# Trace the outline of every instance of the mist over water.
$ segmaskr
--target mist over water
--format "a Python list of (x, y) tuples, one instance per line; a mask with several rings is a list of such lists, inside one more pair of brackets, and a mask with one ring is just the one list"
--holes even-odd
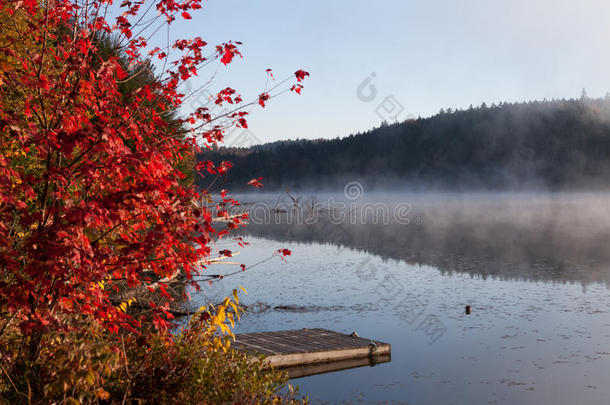
[[(507, 279), (595, 282), (610, 283), (610, 194), (604, 193), (415, 193), (403, 194), (387, 192), (363, 195), (351, 200), (340, 194), (315, 195), (316, 215), (312, 215), (306, 207), (297, 212), (281, 194), (244, 195), (242, 200), (259, 203), (245, 232), (249, 234), (284, 241), (330, 243), (361, 250), (386, 258), (399, 259), (411, 264), (424, 264), (434, 266), (445, 272), (465, 272), (484, 277), (491, 276)], [(300, 195), (301, 204), (311, 206), (311, 194)], [(335, 213), (341, 210), (349, 213), (343, 217)], [(401, 217), (395, 207), (404, 208)], [(329, 209), (334, 209), (335, 215), (330, 214)]]
[[(293, 380), (316, 403), (360, 403), (549, 404), (607, 404), (610, 393), (606, 378), (610, 371), (610, 193), (436, 193), (368, 192), (358, 185), (331, 193), (253, 193), (235, 196), (250, 213), (250, 224), (239, 232), (250, 245), (240, 249), (233, 240), (217, 241), (218, 247), (241, 251), (235, 259), (248, 266), (263, 261), (278, 248), (289, 248), (292, 252), (285, 262), (277, 258), (193, 293), (195, 306), (225, 295), (234, 287), (243, 286), (249, 293), (240, 301), (250, 308), (236, 327), (236, 333), (307, 328), (325, 328), (349, 334), (355, 330), (361, 336), (392, 344), (392, 362)], [(471, 315), (464, 312), (466, 304), (472, 307)]]

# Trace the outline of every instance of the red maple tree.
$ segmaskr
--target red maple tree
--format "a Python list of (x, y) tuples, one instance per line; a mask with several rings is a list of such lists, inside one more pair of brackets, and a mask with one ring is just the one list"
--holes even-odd
[[(184, 83), (212, 62), (227, 65), (240, 55), (239, 42), (227, 42), (211, 48), (202, 38), (176, 40), (164, 47), (150, 47), (148, 42), (159, 29), (179, 19), (191, 19), (191, 13), (201, 7), (201, 0), (124, 1), (117, 7), (109, 0), (0, 0), (0, 241), (0, 339), (9, 326), (21, 329), (23, 350), (35, 358), (42, 332), (66, 328), (65, 317), (75, 314), (90, 316), (110, 331), (129, 329), (137, 331), (146, 320), (166, 329), (171, 316), (164, 307), (135, 319), (110, 300), (119, 281), (131, 287), (146, 286), (156, 279), (173, 277), (179, 271), (188, 277), (201, 270), (200, 263), (212, 253), (209, 243), (214, 236), (211, 212), (192, 203), (203, 195), (185, 181), (185, 165), (198, 149), (222, 141), (224, 131), (233, 124), (246, 128), (247, 107), (266, 104), (288, 80), (283, 80), (246, 103), (231, 87), (222, 90), (207, 104), (183, 118), (175, 118), (185, 98)], [(224, 173), (231, 164), (198, 163), (197, 170), (212, 176)], [(300, 70), (295, 73), (293, 91), (300, 93), (306, 72)], [(234, 108), (221, 113), (213, 107), (228, 104)], [(221, 206), (236, 203), (222, 195)], [(162, 283), (154, 286), (167, 295)], [(242, 220), (238, 216), (231, 220), (235, 226)], [(119, 16), (107, 17), (118, 9)]]

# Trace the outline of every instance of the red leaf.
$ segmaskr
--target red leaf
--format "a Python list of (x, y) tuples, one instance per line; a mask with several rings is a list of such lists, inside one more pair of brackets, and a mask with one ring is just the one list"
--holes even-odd
[(299, 70), (295, 72), (295, 76), (296, 76), (298, 82), (299, 82), (305, 79), (306, 76), (310, 76), (311, 75), (307, 72), (302, 70)]
[(258, 177), (260, 178), (250, 180), (247, 184), (251, 186), (253, 186), (257, 188), (262, 188), (263, 186), (263, 184), (259, 181), (263, 178), (262, 177)]
[(259, 99), (258, 101), (260, 105), (264, 108), (265, 107), (265, 103), (268, 99), (269, 101), (270, 95), (267, 93), (262, 93), (259, 95)]

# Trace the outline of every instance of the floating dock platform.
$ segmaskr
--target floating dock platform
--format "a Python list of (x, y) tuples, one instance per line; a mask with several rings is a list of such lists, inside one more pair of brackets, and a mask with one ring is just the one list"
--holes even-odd
[(387, 343), (340, 333), (324, 329), (301, 329), (295, 330), (239, 334), (235, 335), (235, 342), (232, 343), (232, 347), (242, 352), (261, 357), (265, 366), (286, 370), (290, 378), (294, 378), (364, 366), (370, 366), (391, 361), (391, 345)]

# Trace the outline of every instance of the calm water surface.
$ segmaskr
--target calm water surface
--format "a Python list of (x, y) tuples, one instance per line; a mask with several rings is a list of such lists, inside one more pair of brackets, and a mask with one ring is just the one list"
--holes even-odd
[[(231, 240), (218, 243), (218, 247), (241, 251), (235, 259), (250, 266), (268, 257), (278, 248), (288, 248), (293, 252), (285, 263), (276, 257), (234, 277), (206, 287), (196, 301), (214, 300), (239, 285), (248, 291), (242, 302), (254, 306), (236, 327), (236, 332), (246, 332), (321, 327), (392, 343), (392, 362), (293, 380), (316, 403), (503, 404), (609, 404), (610, 395), (610, 317), (610, 250), (610, 196), (591, 194), (560, 195), (376, 196), (371, 201), (383, 201), (390, 206), (407, 201), (411, 207), (409, 220), (338, 222), (318, 218), (312, 223), (291, 223), (286, 217), (248, 226), (248, 247), (239, 250)], [(266, 198), (272, 210), (277, 205), (277, 199)], [(470, 316), (464, 313), (465, 304), (473, 307)]]

